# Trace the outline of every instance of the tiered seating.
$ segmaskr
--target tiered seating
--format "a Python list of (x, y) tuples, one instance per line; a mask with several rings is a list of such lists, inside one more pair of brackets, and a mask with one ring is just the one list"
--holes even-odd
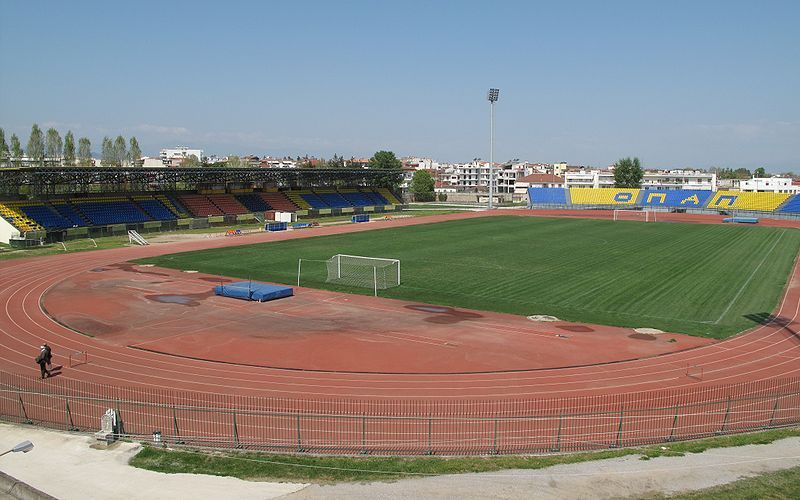
[(210, 201), (226, 214), (234, 214), (236, 215), (250, 213), (248, 209), (236, 200), (233, 195), (225, 194), (212, 194), (207, 196)]
[(570, 188), (570, 197), (573, 205), (618, 205), (622, 206), (635, 205), (640, 189), (618, 188)]
[(250, 193), (248, 194), (242, 194), (236, 195), (236, 199), (250, 211), (253, 212), (261, 212), (271, 210), (270, 206), (260, 195), (260, 193)]
[(72, 227), (84, 226), (88, 225), (88, 221), (81, 217), (72, 206), (63, 201), (56, 202), (51, 202), (53, 207), (59, 214), (70, 222)]
[(312, 208), (310, 204), (302, 197), (299, 191), (292, 190), (284, 192), (286, 196), (291, 202), (297, 206), (302, 209), (308, 209)]
[(567, 204), (566, 191), (564, 188), (555, 188), (550, 187), (546, 188), (528, 188), (528, 196), (531, 204)]
[(390, 190), (386, 188), (380, 188), (376, 190), (378, 194), (382, 196), (388, 203), (386, 204), (395, 204), (393, 205), (401, 204), (400, 200), (398, 200)]
[(762, 211), (774, 211), (792, 195), (787, 193), (747, 192), (729, 191), (718, 191), (708, 203), (707, 208), (714, 209), (732, 209)]
[(73, 203), (73, 206), (79, 210), (89, 220), (92, 225), (121, 224), (126, 223), (136, 223), (150, 221), (150, 217), (139, 209), (130, 201), (122, 197), (110, 197), (108, 198), (95, 198), (83, 200), (78, 203)]
[(391, 203), (383, 195), (377, 192), (371, 191), (364, 191), (363, 194), (371, 200), (373, 205), (388, 205)]
[(702, 208), (713, 192), (706, 190), (643, 190), (640, 204), (644, 206), (681, 207), (696, 208)]
[(300, 194), (301, 198), (312, 208), (317, 209), (321, 209), (330, 208), (330, 206), (322, 199), (313, 192), (311, 191), (301, 191)]
[(173, 220), (177, 218), (175, 214), (172, 212), (159, 200), (149, 197), (139, 196), (141, 197), (134, 197), (134, 200), (145, 213), (155, 220)]
[(343, 198), (349, 203), (354, 206), (360, 207), (361, 206), (370, 206), (375, 204), (373, 200), (371, 199), (364, 193), (352, 190), (353, 191), (344, 191), (340, 193)]
[(329, 206), (333, 208), (343, 208), (353, 206), (342, 195), (337, 192), (333, 191), (324, 191), (316, 190), (315, 193), (321, 200)]
[(37, 222), (26, 215), (19, 209), (20, 205), (26, 205), (30, 202), (6, 202), (4, 203), (0, 203), (0, 216), (10, 223), (19, 230), (24, 232), (33, 231), (44, 229)]
[(153, 197), (158, 200), (172, 213), (179, 218), (185, 218), (189, 216), (188, 212), (181, 206), (179, 209), (178, 206), (177, 201), (173, 201), (170, 197), (160, 194)]
[(777, 210), (778, 212), (793, 213), (800, 213), (800, 194), (793, 196), (786, 202)]
[(58, 230), (73, 227), (75, 224), (60, 214), (54, 209), (44, 204), (38, 205), (28, 205), (19, 207), (28, 217), (36, 222), (47, 230)]
[(302, 208), (283, 193), (275, 191), (267, 191), (260, 194), (262, 199), (267, 203), (268, 203), (273, 210), (288, 212), (293, 212)]
[(181, 203), (193, 216), (202, 217), (224, 215), (224, 212), (210, 201), (206, 196), (197, 194), (189, 194), (179, 196), (178, 199)]

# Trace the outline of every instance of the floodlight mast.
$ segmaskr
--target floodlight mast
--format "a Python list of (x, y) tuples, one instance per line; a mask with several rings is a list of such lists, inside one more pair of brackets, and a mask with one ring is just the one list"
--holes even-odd
[(494, 106), (499, 97), (499, 89), (495, 88), (490, 88), (487, 95), (487, 98), (490, 103), (490, 149), (489, 182), (489, 190), (488, 209), (493, 209), (493, 196), (494, 172), (493, 153), (494, 131)]

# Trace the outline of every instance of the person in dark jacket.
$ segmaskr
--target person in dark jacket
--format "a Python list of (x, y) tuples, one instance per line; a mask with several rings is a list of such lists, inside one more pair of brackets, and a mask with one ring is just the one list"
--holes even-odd
[(47, 352), (44, 345), (41, 348), (40, 352), (35, 359), (36, 363), (40, 366), (41, 378), (43, 379), (50, 376), (50, 372), (47, 369), (47, 362), (48, 358)]
[(51, 370), (52, 368), (52, 351), (49, 345), (45, 343), (41, 347), (46, 363)]

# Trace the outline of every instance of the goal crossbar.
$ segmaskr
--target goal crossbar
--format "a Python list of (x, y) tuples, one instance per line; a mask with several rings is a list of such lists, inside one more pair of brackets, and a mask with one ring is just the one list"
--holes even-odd
[(377, 296), (377, 289), (384, 289), (400, 285), (400, 260), (342, 254), (337, 254), (326, 261), (327, 269), (327, 277), (326, 282), (353, 286), (373, 288)]
[(643, 209), (645, 210), (629, 209), (614, 209), (613, 214), (613, 221), (626, 220), (635, 220), (647, 222), (652, 222), (656, 221), (656, 212), (651, 210)]

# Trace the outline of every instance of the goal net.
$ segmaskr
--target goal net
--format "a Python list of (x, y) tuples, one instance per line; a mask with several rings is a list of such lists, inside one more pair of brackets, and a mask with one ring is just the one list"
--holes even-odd
[(326, 282), (349, 286), (371, 288), (376, 291), (399, 286), (400, 282), (400, 261), (396, 259), (389, 259), (338, 254), (326, 260), (327, 272)]
[(652, 211), (648, 210), (617, 209), (613, 211), (613, 221), (626, 220), (630, 220), (646, 222), (652, 222), (656, 221), (656, 213)]

